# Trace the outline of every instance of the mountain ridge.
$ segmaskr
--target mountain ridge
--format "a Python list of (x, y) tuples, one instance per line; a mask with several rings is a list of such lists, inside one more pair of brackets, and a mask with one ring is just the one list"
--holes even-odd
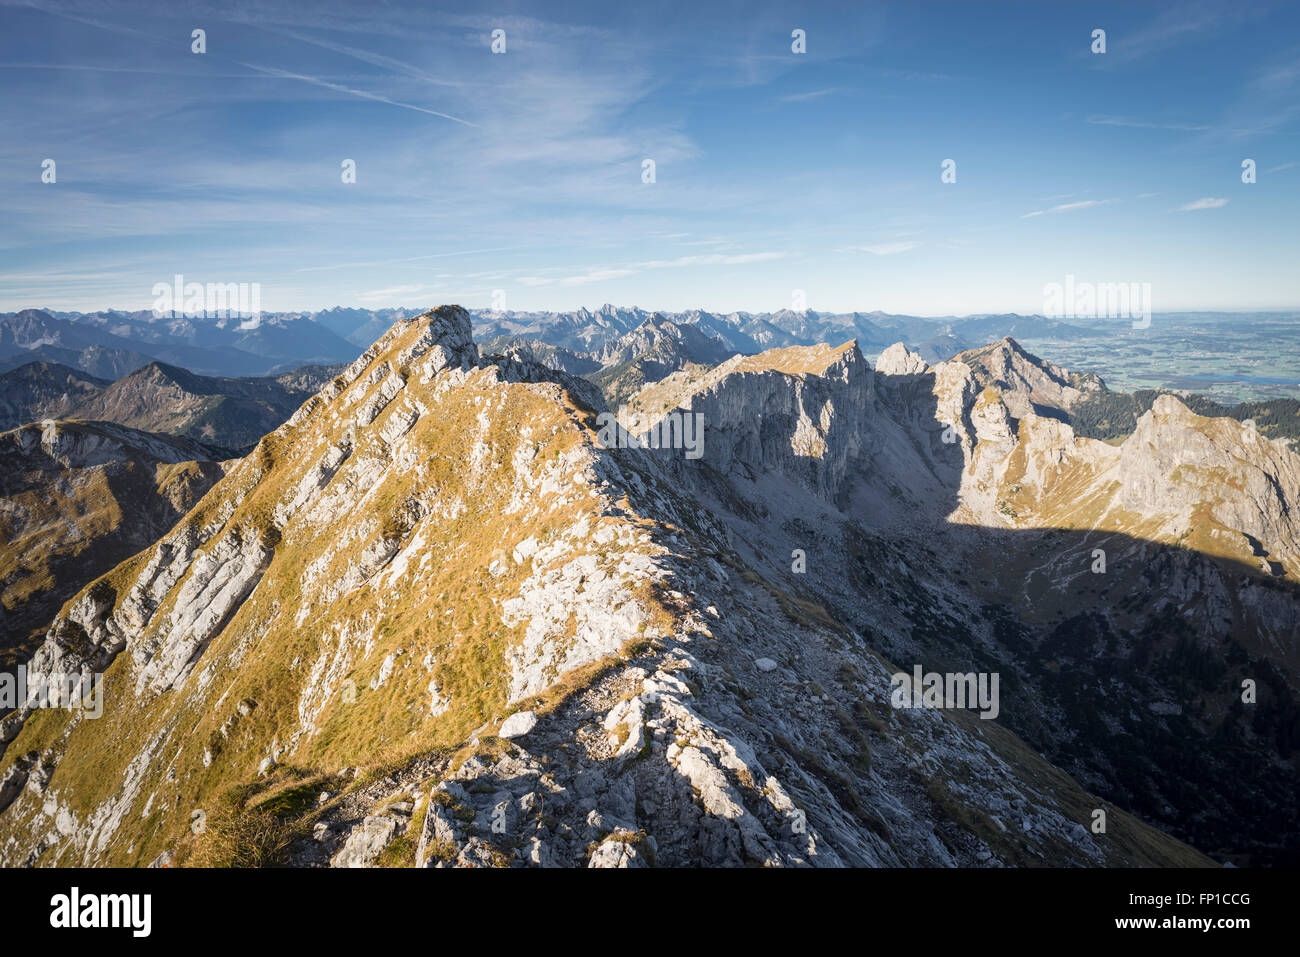
[[(673, 448), (604, 448), (595, 425), (606, 401), (588, 381), (538, 365), (525, 349), (481, 355), (464, 309), (443, 307), (400, 322), (241, 460), (168, 535), (68, 601), (32, 662), (45, 670), (105, 670), (111, 702), (101, 725), (26, 708), (0, 719), (0, 855), (7, 863), (250, 861), (249, 839), (275, 838), (261, 863), (641, 866), (645, 864), (1200, 864), (1210, 859), (1124, 813), (1125, 805), (1181, 827), (1136, 788), (1152, 768), (1113, 765), (1067, 747), (1058, 730), (1096, 735), (1050, 670), (1028, 664), (1032, 648), (1067, 657), (1044, 600), (1054, 590), (1077, 605), (1078, 572), (1053, 577), (1027, 604), (989, 606), (979, 575), (1001, 536), (1030, 536), (1010, 556), (1073, 555), (1101, 533), (1113, 559), (1116, 590), (1152, 588), (1124, 549), (1154, 549), (1198, 580), (1237, 590), (1234, 608), (1280, 623), (1295, 609), (1293, 587), (1269, 593), (1259, 564), (1246, 584), (1219, 575), (1199, 554), (1121, 537), (1132, 530), (1170, 538), (1178, 526), (1082, 528), (1068, 540), (1017, 512), (1014, 485), (1069, 490), (1066, 450), (1123, 455), (1036, 414), (1014, 420), (1000, 391), (963, 362), (927, 363), (901, 347), (873, 370), (854, 341), (733, 358), (700, 379), (679, 378), (659, 411), (704, 415), (705, 456), (694, 462)], [(1143, 427), (1133, 494), (1199, 508), (1178, 451), (1211, 464), (1252, 437), (1226, 432), (1202, 450), (1177, 430), (1192, 427), (1169, 399)], [(1003, 673), (1005, 728), (961, 711), (896, 708), (891, 701), (891, 665)], [(1122, 630), (1109, 662), (1163, 707), (1112, 742), (1135, 755), (1134, 734), (1200, 734), (1201, 718), (1183, 727), (1166, 707), (1179, 698), (1145, 678)], [(1142, 625), (1204, 608), (1215, 591), (1124, 613)], [(1291, 576), (1293, 529), (1280, 523), (1259, 540)], [(1285, 775), (1260, 792), (1264, 829), (1285, 818)], [(1224, 775), (1207, 799), (1234, 802), (1259, 782)], [(1039, 747), (1118, 800), (1091, 795), (1032, 750)], [(1225, 754), (1254, 754), (1281, 731), (1259, 726)], [(186, 800), (212, 818), (212, 836), (191, 832)], [(1221, 682), (1199, 693), (1228, 726)], [(1294, 455), (1275, 447), (1262, 466), (1294, 471)], [(1067, 672), (1091, 683), (1115, 677), (1075, 665)], [(1112, 822), (1105, 838), (1088, 829), (1097, 808)], [(1230, 504), (1217, 515), (1226, 530), (1245, 520)], [(106, 734), (118, 742), (111, 757), (92, 757)], [(1180, 809), (1199, 819), (1198, 797), (1179, 795)], [(1223, 837), (1210, 819), (1192, 833)]]
[[(598, 446), (594, 421), (604, 402), (589, 384), (514, 356), (480, 358), (464, 311), (446, 306), (395, 327), (236, 466), (169, 535), (68, 602), (32, 665), (45, 669), (107, 669), (106, 725), (24, 708), (2, 719), (0, 852), (7, 862), (209, 860), (217, 839), (191, 833), (189, 811), (168, 796), (196, 786), (217, 835), (278, 820), (264, 805), (275, 795), (306, 794), (313, 811), (285, 838), (284, 853), (298, 863), (370, 864), (385, 854), (419, 864), (843, 864), (1054, 862), (1209, 863), (1205, 858), (1112, 809), (1116, 838), (1098, 844), (1078, 821), (1090, 798), (1001, 730), (957, 713), (889, 709), (890, 668), (816, 608), (751, 575), (723, 530), (674, 489), (652, 455)], [(356, 761), (376, 732), (390, 740), (405, 714), (417, 738), (399, 771), (349, 779), (336, 762)], [(859, 699), (855, 713), (817, 704), (816, 681)], [(118, 738), (117, 756), (88, 765), (87, 747), (107, 733)], [(442, 592), (452, 599), (428, 610), (384, 597)], [(255, 784), (221, 805), (220, 783), (242, 780)], [(284, 628), (310, 619), (330, 622), (324, 635)], [(337, 697), (345, 676), (357, 690), (355, 706)], [(155, 822), (145, 834), (126, 824), (140, 813)], [(992, 818), (963, 814), (965, 804), (989, 808)], [(455, 449), (465, 464), (450, 470), (443, 457)], [(1019, 814), (1015, 840), (1000, 837)], [(483, 572), (458, 578), (462, 562)]]

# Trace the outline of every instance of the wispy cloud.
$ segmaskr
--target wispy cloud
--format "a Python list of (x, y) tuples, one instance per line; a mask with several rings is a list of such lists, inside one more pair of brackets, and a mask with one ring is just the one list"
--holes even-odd
[[(109, 66), (90, 64), (68, 64), (20, 62), (16, 63), (0, 63), (0, 69), (26, 71), (41, 70), (87, 72), (192, 77), (196, 75), (194, 71), (168, 70), (153, 68)], [(258, 75), (247, 73), (218, 73), (205, 71), (200, 75), (206, 78), (238, 79), (252, 77)]]
[(862, 251), (878, 256), (884, 256), (893, 255), (909, 251), (920, 246), (921, 242), (910, 241), (877, 244), (855, 247), (858, 251)]
[(879, 75), (886, 78), (908, 81), (949, 81), (963, 78), (952, 74), (937, 72), (929, 72), (909, 70), (887, 69), (879, 71)]
[[(1074, 106), (1066, 122), (1089, 126), (1051, 175), (972, 198), (963, 190), (933, 196), (898, 158), (934, 155), (934, 134), (951, 118), (970, 115), (968, 146), (993, 162), (1039, 153), (1045, 126), (1077, 92), (1077, 69), (1039, 77), (1043, 86), (1017, 102), (1031, 122), (1004, 126), (996, 100), (955, 98), (954, 85), (1010, 81), (1016, 65), (985, 56), (1002, 28), (971, 19), (971, 45), (932, 48), (920, 24), (862, 4), (807, 19), (809, 55), (790, 53), (788, 12), (768, 8), (745, 18), (701, 4), (690, 31), (634, 8), (570, 12), (551, 22), (540, 0), (514, 0), (499, 12), (438, 10), (417, 0), (387, 0), (361, 16), (342, 0), (258, 4), (184, 0), (165, 10), (130, 0), (0, 0), (0, 164), (12, 174), (0, 179), (0, 306), (144, 307), (153, 281), (178, 273), (260, 281), (268, 309), (442, 298), (470, 305), (505, 286), (516, 305), (570, 307), (589, 295), (665, 308), (701, 300), (734, 309), (785, 301), (792, 287), (816, 289), (818, 303), (940, 313), (1034, 307), (1000, 300), (1030, 265), (1087, 250), (1152, 259), (1143, 269), (1196, 273), (1183, 292), (1204, 306), (1253, 296), (1295, 302), (1294, 242), (1276, 243), (1277, 229), (1257, 229), (1251, 246), (1272, 273), (1247, 289), (1214, 252), (1218, 217), (1167, 216), (1144, 237), (1091, 231), (1115, 212), (1079, 213), (1107, 199), (1155, 212), (1231, 179), (1191, 179), (1205, 155), (1235, 164), (1252, 155), (1276, 193), (1295, 169), (1300, 51), (1283, 8), (1243, 18), (1188, 0), (1186, 17), (1152, 11), (1107, 17), (1109, 59), (1160, 78)], [(1053, 11), (1025, 22), (1026, 42), (1041, 51), (1088, 46), (1073, 14)], [(888, 150), (830, 106), (872, 100), (872, 128), (892, 130)], [(869, 270), (877, 257), (891, 257), (889, 289), (861, 287), (854, 262)], [(1248, 210), (1263, 226), (1290, 221), (1290, 196)], [(782, 148), (771, 117), (797, 115), (800, 149)], [(925, 261), (939, 250), (960, 278), (937, 284)], [(1214, 39), (1214, 97), (1193, 80)], [(190, 26), (208, 26), (208, 54), (189, 54)], [(42, 185), (37, 164), (46, 156), (58, 159), (58, 184)], [(499, 26), (509, 33), (508, 55), (492, 55), (489, 32)], [(1272, 136), (1221, 149), (1248, 127)], [(357, 183), (340, 182), (343, 158), (357, 161)], [(1161, 182), (1158, 205), (1131, 192)], [(640, 180), (646, 157), (657, 161), (657, 183)], [(1181, 45), (1142, 64), (1129, 54)]]
[(1046, 209), (1033, 211), (1023, 214), (1020, 218), (1025, 219), (1055, 213), (1069, 212), (1113, 203), (1117, 200), (1107, 199), (1105, 200), (1087, 200), (1070, 203), (1060, 204)]
[(1262, 92), (1269, 93), (1285, 93), (1291, 90), (1300, 80), (1300, 59), (1293, 60), (1266, 68), (1254, 79), (1253, 85)]
[(655, 260), (643, 264), (644, 268), (674, 268), (703, 265), (736, 265), (763, 262), (784, 258), (785, 252), (768, 252), (741, 254), (717, 254), (680, 257), (670, 260)]
[(365, 302), (380, 302), (392, 299), (403, 295), (416, 293), (426, 288), (423, 284), (414, 284), (412, 285), (401, 285), (359, 293), (357, 298)]
[(433, 84), (442, 86), (459, 87), (465, 85), (460, 81), (435, 76), (401, 60), (355, 47), (336, 43), (310, 36), (294, 30), (283, 29), (275, 31), (294, 40), (336, 53)]
[(716, 254), (685, 256), (667, 260), (653, 260), (592, 269), (583, 273), (561, 277), (526, 276), (519, 279), (522, 284), (532, 287), (554, 285), (566, 286), (583, 285), (607, 280), (623, 278), (648, 270), (669, 269), (703, 266), (742, 265), (771, 261), (784, 258), (786, 253), (777, 251), (756, 253), (738, 254)]
[(121, 24), (79, 15), (67, 11), (56, 6), (30, 0), (26, 0), (18, 5), (53, 16), (88, 25), (107, 31), (134, 37), (140, 37), (166, 44), (173, 42), (171, 38), (150, 33)]
[(833, 87), (798, 93), (785, 95), (777, 98), (776, 102), (779, 104), (785, 104), (812, 101), (839, 92), (839, 88)]
[(294, 271), (302, 272), (332, 271), (338, 269), (360, 267), (385, 266), (403, 263), (410, 263), (436, 259), (466, 256), (512, 251), (522, 247), (508, 246), (484, 249), (462, 250), (391, 259), (347, 262), (328, 265), (305, 267), (300, 268)]
[(1211, 36), (1213, 32), (1250, 13), (1226, 4), (1204, 0), (1204, 2), (1186, 2), (1164, 10), (1145, 27), (1130, 31), (1111, 31), (1108, 37), (1109, 42), (1107, 55), (1090, 57), (1096, 66), (1105, 67), (1150, 58), (1182, 44)]
[(264, 74), (279, 78), (292, 79), (346, 94), (446, 119), (468, 127), (476, 127), (476, 124), (449, 114), (416, 105), (395, 100), (376, 94), (324, 80), (317, 77), (241, 62), (241, 65)]
[(539, 286), (556, 284), (564, 286), (583, 285), (627, 277), (636, 274), (640, 270), (633, 268), (608, 268), (592, 270), (588, 272), (556, 279), (550, 279), (538, 277), (523, 277), (520, 281), (527, 286)]
[(1086, 118), (1087, 123), (1095, 125), (1147, 129), (1158, 129), (1185, 132), (1204, 132), (1213, 128), (1209, 125), (1177, 122), (1155, 121), (1148, 121), (1121, 116), (1099, 115), (1094, 115)]
[(1177, 211), (1192, 211), (1206, 209), (1220, 208), (1227, 205), (1229, 201), (1227, 198), (1206, 197), (1194, 201), (1177, 208)]

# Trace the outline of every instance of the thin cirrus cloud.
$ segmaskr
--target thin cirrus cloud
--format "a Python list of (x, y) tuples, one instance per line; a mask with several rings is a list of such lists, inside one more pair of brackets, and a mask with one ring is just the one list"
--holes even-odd
[(451, 87), (460, 87), (464, 85), (463, 81), (435, 76), (399, 59), (351, 46), (332, 42), (319, 38), (309, 36), (297, 31), (281, 29), (275, 31), (282, 35), (299, 42), (308, 44), (367, 63), (373, 66), (391, 70), (435, 85)]
[(1186, 204), (1176, 209), (1180, 212), (1220, 208), (1227, 205), (1229, 201), (1227, 198), (1205, 197)]
[(1213, 128), (1207, 125), (1175, 122), (1158, 122), (1146, 121), (1123, 116), (1093, 115), (1086, 119), (1087, 123), (1094, 125), (1144, 129), (1158, 129), (1185, 132), (1204, 132)]
[(1108, 199), (1106, 200), (1087, 200), (1061, 204), (1045, 209), (1032, 211), (1021, 216), (1022, 219), (1032, 218), (1048, 214), (1068, 212), (1109, 204), (1116, 201)]
[(419, 292), (426, 287), (420, 284), (413, 285), (402, 285), (381, 289), (374, 290), (358, 294), (357, 298), (366, 302), (380, 302), (392, 299), (407, 294)]
[[(783, 14), (736, 26), (730, 13), (702, 11), (697, 33), (609, 4), (551, 21), (541, 0), (516, 0), (507, 16), (439, 11), (415, 0), (391, 0), (360, 18), (338, 0), (216, 7), (208, 0), (178, 0), (162, 14), (140, 0), (0, 0), (7, 29), (0, 32), (0, 160), (13, 174), (0, 179), (0, 308), (140, 306), (159, 274), (248, 277), (285, 308), (392, 305), (442, 294), (471, 306), (499, 285), (518, 284), (516, 306), (570, 309), (584, 298), (760, 310), (785, 301), (790, 287), (815, 287), (820, 302), (940, 314), (1037, 307), (1003, 293), (1063, 254), (1125, 251), (1154, 275), (1167, 265), (1198, 277), (1184, 295), (1203, 307), (1296, 301), (1295, 243), (1269, 241), (1286, 229), (1260, 229), (1246, 238), (1269, 282), (1245, 283), (1220, 259), (1217, 217), (1167, 216), (1139, 240), (1107, 229), (1112, 213), (1079, 213), (1106, 201), (1153, 211), (1214, 186), (1194, 164), (1225, 136), (1254, 128), (1276, 137), (1221, 154), (1227, 184), (1242, 156), (1254, 156), (1274, 201), (1249, 210), (1262, 226), (1293, 222), (1297, 209), (1285, 136), (1296, 136), (1300, 54), (1285, 9), (1235, 17), (1227, 0), (1189, 0), (1189, 9), (1108, 15), (1110, 51), (1092, 65), (1193, 77), (1204, 66), (1200, 41), (1216, 41), (1212, 98), (1194, 84), (1138, 83), (1067, 115), (1092, 133), (1073, 140), (1068, 158), (1014, 184), (989, 176), (933, 195), (900, 157), (931, 156), (934, 125), (980, 120), (968, 143), (991, 161), (1038, 156), (1048, 115), (1077, 92), (1078, 64), (1043, 78), (1045, 97), (1015, 92), (972, 112), (950, 85), (998, 75), (980, 51), (1002, 28), (971, 17), (972, 48), (929, 47), (924, 20), (845, 5), (809, 29), (809, 57), (791, 55)], [(1078, 28), (1073, 14), (1050, 11), (1024, 25), (1038, 48), (1049, 49)], [(969, 278), (959, 295), (936, 290), (927, 253), (943, 250), (948, 267)], [(888, 284), (864, 290), (852, 265), (870, 269), (876, 257), (890, 257)], [(189, 20), (211, 21), (206, 55), (191, 54)], [(774, 115), (790, 122), (811, 148), (784, 149)], [(45, 155), (58, 159), (58, 184), (40, 184), (36, 164)], [(509, 35), (508, 54), (493, 54), (488, 33), (499, 26)], [(1040, 122), (1001, 126), (1007, 105)], [(342, 182), (340, 161), (356, 161), (358, 180)], [(657, 182), (641, 181), (644, 158), (657, 161)], [(862, 60), (863, 38), (881, 49)], [(54, 261), (72, 276), (44, 275)], [(856, 115), (870, 101), (870, 124)]]
[(1231, 28), (1235, 22), (1246, 16), (1248, 11), (1237, 9), (1238, 5), (1206, 0), (1193, 0), (1161, 11), (1146, 25), (1123, 33), (1117, 36), (1106, 56), (1095, 58), (1093, 62), (1099, 66), (1117, 65), (1152, 59), (1184, 44), (1198, 41), (1214, 35), (1215, 31)]
[(770, 252), (739, 254), (719, 254), (684, 256), (669, 260), (653, 260), (611, 267), (590, 270), (584, 273), (563, 277), (524, 276), (519, 281), (524, 285), (532, 287), (552, 285), (568, 286), (581, 285), (628, 277), (647, 270), (668, 269), (712, 265), (742, 265), (770, 261), (785, 258), (785, 252)]
[(922, 243), (915, 241), (901, 241), (890, 243), (876, 244), (858, 247), (858, 250), (878, 256), (885, 256), (903, 253), (919, 247)]
[(1257, 117), (1243, 125), (1239, 123), (1226, 123), (1215, 125), (1181, 122), (1148, 121), (1119, 116), (1089, 116), (1085, 122), (1093, 125), (1150, 130), (1158, 130), (1214, 136), (1233, 136), (1238, 137), (1264, 132), (1285, 122), (1286, 114), (1281, 114), (1265, 117)]
[(391, 259), (346, 262), (297, 268), (294, 272), (332, 272), (340, 269), (398, 265), (419, 262), (427, 260), (488, 254), (513, 251), (524, 247), (514, 246), (505, 246), (485, 249), (458, 250)]
[(839, 88), (832, 87), (804, 92), (785, 95), (777, 98), (776, 103), (783, 104), (805, 102), (819, 99), (839, 92)]
[(240, 65), (272, 77), (296, 80), (356, 97), (390, 105), (446, 119), (468, 127), (476, 127), (476, 124), (446, 113), (399, 101), (376, 94), (324, 80), (316, 77), (253, 64), (240, 62)]

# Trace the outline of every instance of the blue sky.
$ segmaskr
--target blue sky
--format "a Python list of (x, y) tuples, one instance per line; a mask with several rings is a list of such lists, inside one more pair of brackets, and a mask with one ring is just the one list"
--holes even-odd
[[(949, 4), (515, 3), (487, 7), (337, 3), (0, 3), (0, 308), (147, 308), (157, 281), (260, 282), (264, 310), (457, 303), (486, 308), (500, 289), (507, 309), (559, 309), (610, 302), (656, 309), (771, 310), (790, 306), (796, 288), (817, 311), (880, 310), (926, 315), (1043, 310), (1043, 285), (1064, 280), (1151, 283), (1154, 310), (1300, 308), (1300, 8), (1296, 3)], [(1256, 160), (1258, 182), (1241, 183), (1242, 159)], [(1106, 29), (1107, 53), (1090, 52), (1094, 28)], [(191, 53), (192, 29), (205, 29), (207, 53)], [(806, 30), (807, 53), (791, 52), (793, 29)], [(940, 183), (943, 160), (956, 160), (956, 183)], [(55, 159), (57, 182), (41, 183), (41, 162)], [(341, 183), (343, 160), (356, 161), (357, 183)], [(492, 30), (505, 30), (506, 53), (491, 53)], [(644, 159), (654, 159), (656, 182), (642, 183)]]

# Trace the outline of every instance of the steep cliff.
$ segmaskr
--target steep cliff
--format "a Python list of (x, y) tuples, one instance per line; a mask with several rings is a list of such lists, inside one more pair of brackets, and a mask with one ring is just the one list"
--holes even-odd
[(1031, 410), (1055, 413), (1089, 388), (1087, 377), (1070, 377), (1003, 341), (971, 358), (930, 366), (900, 344), (882, 352), (875, 371), (864, 371), (852, 347), (823, 348), (814, 362), (794, 361), (785, 349), (724, 364), (706, 375), (660, 383), (632, 403), (652, 420), (701, 410), (710, 424), (699, 460), (660, 451), (663, 465), (732, 532), (732, 544), (764, 577), (817, 602), (896, 661), (1001, 673), (1011, 688), (1002, 720), (1091, 786), (1207, 848), (1273, 861), (1296, 841), (1296, 750), (1300, 742), (1300, 602), (1294, 516), (1300, 457), (1235, 420), (1197, 417), (1173, 396), (1162, 396), (1121, 446), (1076, 437), (1069, 425)]

